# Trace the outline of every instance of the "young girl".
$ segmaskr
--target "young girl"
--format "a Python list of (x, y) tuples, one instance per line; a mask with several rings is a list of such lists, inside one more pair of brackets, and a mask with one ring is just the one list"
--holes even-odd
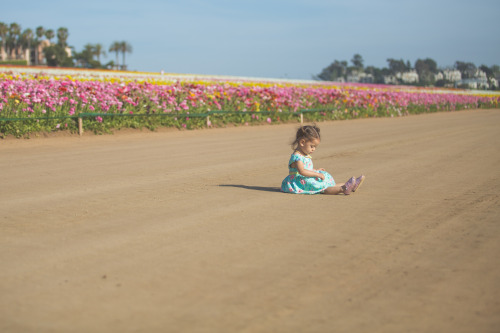
[(363, 174), (357, 178), (351, 177), (347, 182), (336, 184), (331, 175), (323, 169), (313, 169), (313, 165), (310, 154), (312, 154), (320, 143), (320, 129), (314, 125), (302, 126), (298, 129), (295, 141), (291, 144), (294, 151), (288, 163), (289, 171), (289, 175), (282, 181), (281, 190), (286, 193), (309, 194), (323, 193), (326, 194), (343, 194), (348, 195), (358, 189), (366, 178)]

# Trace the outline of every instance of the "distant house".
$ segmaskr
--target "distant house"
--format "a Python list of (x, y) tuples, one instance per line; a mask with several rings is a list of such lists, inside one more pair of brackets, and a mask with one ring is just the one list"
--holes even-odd
[[(37, 45), (32, 45), (31, 49), (25, 48), (21, 46), (17, 48), (12, 48), (9, 55), (4, 48), (0, 46), (0, 60), (26, 60), (27, 65), (36, 65), (34, 64), (42, 65), (46, 64), (44, 49), (49, 46), (56, 45), (45, 39), (40, 41)], [(72, 55), (72, 49), (66, 46), (65, 51), (70, 58)]]
[(479, 69), (477, 69), (474, 75), (475, 78), (486, 79), (487, 81), (487, 74), (483, 71)]
[(457, 70), (451, 69), (446, 69), (442, 72), (445, 80), (451, 82), (456, 82), (461, 80), (462, 78), (461, 72)]
[(462, 76), (461, 72), (455, 69), (446, 69), (442, 70), (436, 74), (434, 76), (436, 82), (441, 81), (441, 85), (445, 87), (456, 87), (461, 80), (462, 80)]
[(373, 75), (371, 74), (362, 73), (365, 74), (361, 76), (359, 82), (362, 83), (374, 83), (375, 81), (375, 79)]
[(490, 84), (490, 88), (498, 89), (499, 87), (499, 80), (494, 78), (490, 78), (489, 80)]
[(348, 75), (347, 74), (346, 80), (347, 82), (358, 83), (372, 83), (374, 82), (374, 78), (373, 75), (362, 72), (354, 72)]
[(487, 89), (489, 88), (489, 84), (487, 79), (485, 78), (472, 78), (470, 79), (463, 79), (459, 81), (455, 82), (455, 86), (460, 87), (466, 87), (472, 89)]
[(416, 71), (412, 70), (414, 71), (404, 72), (399, 72), (395, 74), (397, 75), (387, 75), (383, 77), (384, 83), (387, 84), (397, 84), (395, 85), (402, 83), (409, 84), (418, 83), (419, 81), (419, 77)]
[(484, 71), (478, 69), (474, 74), (474, 77), (460, 80), (455, 82), (455, 86), (471, 88), (472, 89), (481, 89), (498, 88), (498, 82), (496, 79), (492, 78), (489, 79)]
[(348, 74), (346, 77), (346, 82), (355, 83), (359, 82), (359, 77), (357, 73), (353, 74)]
[(384, 85), (385, 84), (397, 84), (399, 83), (397, 78), (395, 76), (391, 75), (385, 75), (387, 76), (383, 76)]
[[(43, 53), (44, 48), (49, 46), (52, 44), (47, 40), (43, 40), (36, 46), (35, 47), (36, 51), (32, 54), (29, 61), (28, 60), (28, 65), (32, 64), (30, 63), (37, 64), (46, 64), (46, 61), (44, 51)], [(38, 58), (38, 59), (35, 58), (39, 57)]]
[(419, 82), (419, 76), (415, 70), (396, 74), (396, 78), (400, 80), (404, 83), (410, 84)]

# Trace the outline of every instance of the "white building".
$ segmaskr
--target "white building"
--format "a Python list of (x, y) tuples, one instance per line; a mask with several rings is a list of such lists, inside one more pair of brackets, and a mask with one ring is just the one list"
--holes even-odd
[(496, 89), (499, 87), (499, 83), (497, 79), (493, 78), (490, 78), (489, 80), (490, 84), (490, 87)]
[(397, 74), (397, 76), (402, 82), (410, 84), (419, 82), (419, 77), (418, 73), (414, 70), (411, 71), (402, 73), (397, 73), (401, 75), (400, 76), (399, 78)]
[(372, 83), (374, 82), (374, 78), (373, 75), (364, 73), (365, 72), (357, 73), (359, 72), (354, 72), (348, 75), (347, 74), (346, 80), (347, 82), (358, 83)]
[(477, 69), (475, 74), (474, 75), (475, 78), (478, 78), (483, 80), (487, 80), (487, 76), (485, 72), (479, 69)]
[(455, 82), (455, 86), (464, 86), (473, 89), (481, 89), (498, 88), (498, 82), (496, 79), (492, 78), (489, 79), (484, 71), (478, 69), (474, 74), (474, 78), (464, 79)]
[(457, 86), (464, 87), (464, 86), (471, 89), (488, 89), (489, 87), (488, 81), (487, 79), (479, 78), (472, 78), (470, 79), (464, 79), (459, 81), (454, 84)]
[(384, 83), (385, 84), (397, 84), (399, 83), (397, 78), (395, 76), (391, 75), (388, 75), (383, 77)]
[(443, 72), (444, 79), (447, 81), (452, 82), (456, 82), (461, 80), (462, 78), (461, 72), (457, 70), (453, 69), (445, 69)]

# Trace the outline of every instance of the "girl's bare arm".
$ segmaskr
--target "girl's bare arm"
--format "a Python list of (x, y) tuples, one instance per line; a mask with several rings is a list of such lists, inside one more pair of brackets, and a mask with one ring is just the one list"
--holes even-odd
[(324, 175), (318, 172), (317, 172), (310, 170), (306, 170), (302, 161), (297, 161), (293, 164), (295, 164), (295, 167), (302, 176), (307, 177), (316, 177), (321, 179), (324, 180)]

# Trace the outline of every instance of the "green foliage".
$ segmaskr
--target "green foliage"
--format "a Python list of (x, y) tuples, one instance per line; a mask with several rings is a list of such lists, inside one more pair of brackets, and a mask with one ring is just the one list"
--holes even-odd
[(455, 66), (455, 68), (461, 72), (463, 80), (464, 79), (473, 78), (475, 73), (477, 69), (475, 65), (473, 63), (467, 62), (456, 61)]
[(352, 63), (355, 68), (359, 70), (362, 69), (363, 69), (363, 63), (364, 61), (361, 55), (359, 54), (355, 54), (351, 60)]
[(411, 69), (411, 65), (407, 61), (406, 65), (403, 59), (398, 60), (390, 58), (388, 59), (387, 60), (389, 69), (391, 73), (391, 74), (395, 75), (397, 73), (402, 73)]
[(111, 68), (115, 63), (110, 64), (102, 65), (100, 61), (100, 55), (106, 55), (101, 44), (86, 44), (81, 52), (75, 52), (73, 59), (74, 58), (76, 62), (75, 66), (85, 68)]
[[(147, 129), (151, 131), (166, 127), (189, 130), (208, 127), (206, 115), (188, 114), (106, 114), (101, 116), (83, 117), (83, 132), (91, 132), (95, 134), (111, 134), (116, 131), (127, 128), (138, 129)], [(453, 106), (447, 105), (426, 105), (410, 104), (404, 108), (396, 105), (389, 107), (372, 107), (350, 106), (339, 103), (322, 109), (303, 110), (303, 120), (307, 122), (317, 122), (335, 120), (343, 120), (359, 118), (384, 117), (394, 117), (407, 115), (442, 111), (459, 110), (469, 107), (467, 105), (457, 104)], [(19, 138), (28, 138), (33, 135), (38, 135), (42, 133), (53, 133), (61, 131), (68, 131), (75, 134), (78, 132), (78, 118), (74, 117), (47, 118), (0, 121), (0, 139), (10, 135)], [(300, 113), (271, 111), (249, 112), (229, 112), (215, 113), (209, 115), (210, 127), (245, 126), (296, 122), (300, 122)], [(490, 108), (492, 105), (478, 105), (479, 108)]]
[(8, 65), (25, 66), (27, 65), (27, 61), (25, 60), (8, 60), (4, 61), (0, 61), (0, 65)]
[(320, 80), (329, 81), (335, 81), (340, 78), (344, 78), (346, 76), (347, 72), (348, 65), (347, 61), (341, 61), (335, 60), (334, 62), (327, 67), (323, 69), (321, 73), (317, 76)]
[(72, 58), (68, 54), (63, 46), (56, 44), (57, 45), (52, 45), (45, 48), (44, 50), (46, 61), (49, 66), (64, 67), (72, 67), (74, 66)]
[(425, 85), (427, 86), (434, 85), (435, 81), (435, 75), (438, 71), (437, 64), (433, 59), (428, 58), (424, 60), (418, 59), (415, 64), (415, 69), (419, 77), (419, 81), (420, 85)]
[(28, 138), (32, 135), (37, 135), (41, 133), (50, 133), (62, 131), (68, 131), (71, 133), (77, 133), (78, 130), (77, 119), (57, 119), (49, 118), (47, 119), (39, 119), (16, 121), (0, 121), (0, 138), (4, 138), (9, 135), (11, 135), (17, 138)]

